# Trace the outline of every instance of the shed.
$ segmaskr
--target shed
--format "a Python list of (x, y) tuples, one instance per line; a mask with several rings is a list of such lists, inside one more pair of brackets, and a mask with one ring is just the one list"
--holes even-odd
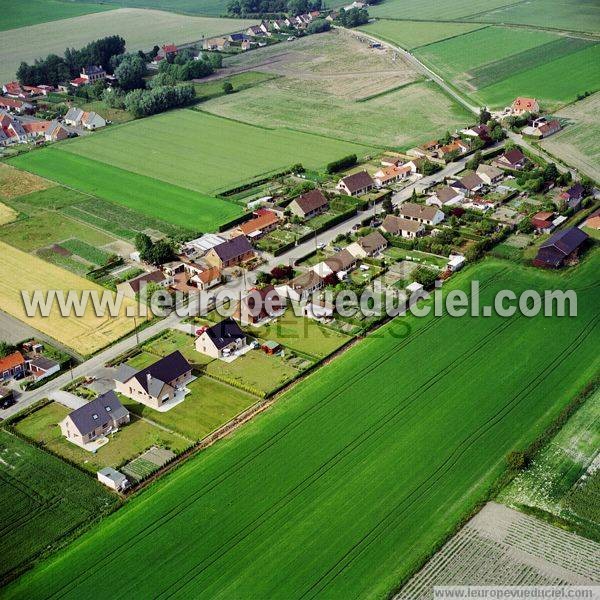
[(97, 472), (97, 477), (99, 481), (108, 487), (116, 491), (122, 491), (129, 487), (129, 482), (124, 474), (110, 467), (106, 467)]
[(281, 349), (281, 345), (277, 342), (273, 340), (267, 340), (261, 347), (261, 348), (266, 354), (271, 355), (275, 354), (277, 352)]

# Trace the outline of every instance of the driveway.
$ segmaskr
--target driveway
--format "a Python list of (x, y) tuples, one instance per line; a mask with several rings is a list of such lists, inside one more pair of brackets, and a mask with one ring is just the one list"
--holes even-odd
[(75, 410), (84, 406), (87, 402), (83, 399), (71, 393), (62, 390), (58, 390), (48, 394), (49, 398), (57, 402), (70, 409)]

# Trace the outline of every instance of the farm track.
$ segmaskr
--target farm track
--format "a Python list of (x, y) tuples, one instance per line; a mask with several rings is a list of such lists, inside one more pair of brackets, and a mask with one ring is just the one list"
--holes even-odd
[[(215, 488), (252, 462), (282, 438), (301, 425), (308, 418), (335, 399), (341, 393), (349, 388), (364, 375), (392, 358), (394, 353), (403, 348), (441, 322), (447, 315), (432, 320), (412, 336), (401, 341), (390, 349), (390, 354), (356, 371), (353, 376), (348, 379), (346, 385), (323, 399), (320, 403), (312, 405), (275, 434), (266, 440), (251, 453), (235, 463), (232, 468), (205, 486), (184, 497), (155, 522), (142, 529), (131, 537), (121, 546), (105, 555), (98, 561), (97, 565), (106, 565), (109, 561), (117, 558), (131, 546), (130, 542), (137, 543), (167, 523)], [(91, 572), (79, 575), (71, 580), (70, 584), (59, 589), (55, 594), (67, 592), (75, 583), (83, 581), (89, 577)], [(488, 278), (479, 288), (483, 291), (494, 282), (496, 278), (509, 269), (506, 267)]]

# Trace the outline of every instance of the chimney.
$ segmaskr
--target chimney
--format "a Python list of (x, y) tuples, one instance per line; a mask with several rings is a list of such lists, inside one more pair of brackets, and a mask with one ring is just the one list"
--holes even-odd
[(152, 377), (150, 373), (148, 373), (147, 376), (147, 386), (149, 389), (152, 378)]

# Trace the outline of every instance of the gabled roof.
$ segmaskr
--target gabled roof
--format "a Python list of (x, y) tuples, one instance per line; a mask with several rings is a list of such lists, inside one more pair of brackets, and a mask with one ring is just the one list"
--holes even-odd
[(203, 283), (208, 283), (221, 276), (221, 270), (217, 267), (212, 267), (203, 271), (195, 276)]
[(446, 202), (458, 196), (459, 196), (459, 192), (451, 187), (443, 186), (435, 191), (435, 194), (441, 202)]
[(579, 228), (573, 227), (568, 229), (559, 231), (554, 234), (545, 242), (540, 245), (540, 249), (551, 248), (564, 255), (565, 257), (569, 255), (585, 242), (589, 236)]
[(145, 273), (137, 277), (126, 282), (130, 286), (134, 293), (138, 293), (145, 282), (147, 284), (151, 282), (160, 283), (166, 279), (165, 275), (159, 270), (156, 270), (149, 273)]
[(363, 248), (363, 250), (369, 254), (371, 254), (383, 246), (387, 246), (387, 241), (383, 235), (379, 231), (375, 231), (360, 239), (356, 242)]
[(180, 351), (175, 351), (142, 370), (138, 371), (133, 376), (138, 382), (144, 390), (153, 396), (159, 394), (164, 384), (172, 381), (183, 375), (191, 370), (191, 366)]
[(402, 216), (414, 219), (422, 219), (432, 221), (440, 210), (435, 206), (423, 205), (410, 202), (405, 202), (399, 206), (399, 214)]
[(204, 332), (218, 349), (222, 349), (238, 339), (245, 338), (245, 334), (239, 326), (236, 321), (231, 318), (227, 318), (219, 323), (205, 330)]
[(314, 189), (296, 198), (294, 202), (295, 202), (303, 213), (307, 214), (328, 205), (328, 201), (323, 192), (319, 189)]
[(335, 273), (341, 271), (346, 271), (356, 263), (356, 259), (347, 249), (343, 249), (324, 261), (327, 266)]
[(585, 190), (581, 183), (576, 183), (563, 194), (570, 199), (578, 199), (582, 198)]
[(497, 177), (503, 175), (503, 171), (494, 166), (481, 163), (477, 168), (477, 173), (487, 175), (491, 180)]
[(216, 246), (212, 249), (223, 262), (227, 262), (233, 259), (238, 258), (243, 255), (252, 250), (252, 246), (248, 240), (244, 235), (241, 235), (224, 242)]
[(457, 183), (463, 188), (468, 190), (472, 190), (480, 186), (484, 183), (478, 175), (473, 173), (474, 174), (469, 174), (459, 179)]
[(17, 366), (25, 364), (25, 360), (23, 356), (20, 351), (15, 351), (0, 360), (0, 374), (7, 370), (12, 369)]
[(272, 211), (265, 211), (256, 217), (239, 225), (238, 229), (245, 235), (249, 235), (255, 232), (275, 224), (279, 221), (278, 215)]
[(301, 291), (307, 289), (312, 289), (317, 287), (322, 284), (323, 280), (319, 275), (312, 270), (305, 273), (298, 276), (290, 281), (288, 285), (291, 289)]
[(115, 392), (111, 390), (70, 413), (69, 416), (75, 427), (82, 436), (90, 433), (100, 426), (104, 425), (108, 419), (113, 420), (117, 420), (127, 415), (128, 411), (123, 406), (119, 400)]
[(385, 231), (392, 234), (397, 234), (398, 232), (405, 231), (413, 233), (418, 233), (423, 228), (422, 224), (415, 220), (404, 219), (404, 218), (393, 215), (387, 215), (384, 220), (382, 226)]
[(517, 164), (522, 161), (526, 158), (524, 154), (517, 148), (513, 148), (504, 153), (502, 156), (508, 163), (512, 165)]
[(361, 171), (343, 178), (342, 181), (350, 192), (353, 193), (362, 189), (373, 186), (374, 182), (370, 175), (365, 171)]

